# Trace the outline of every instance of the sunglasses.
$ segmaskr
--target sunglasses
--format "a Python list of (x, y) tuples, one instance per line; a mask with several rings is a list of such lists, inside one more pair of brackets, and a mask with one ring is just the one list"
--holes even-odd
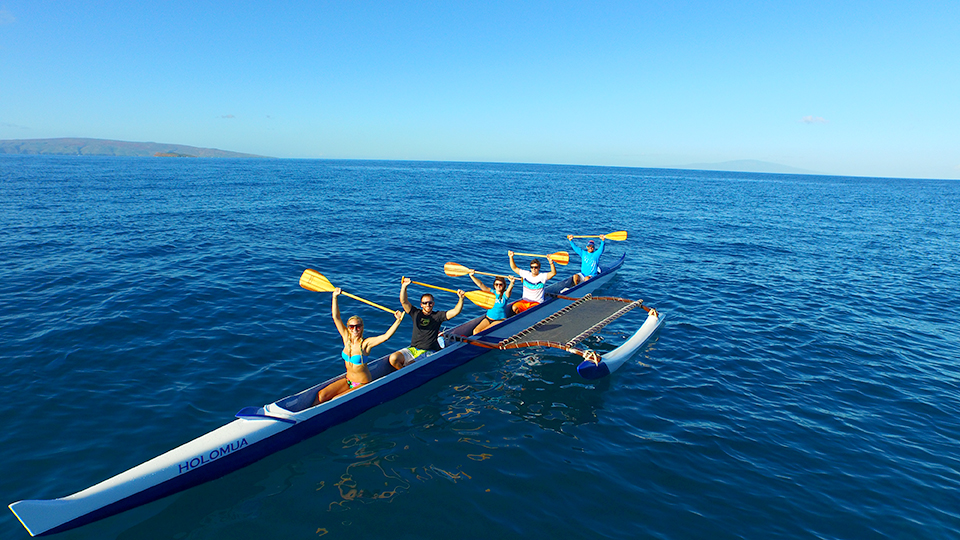
[(361, 328), (364, 326), (361, 324), (348, 324), (348, 328)]
[(421, 302), (421, 305), (430, 306), (434, 305), (434, 302), (432, 301), (427, 301), (425, 302)]

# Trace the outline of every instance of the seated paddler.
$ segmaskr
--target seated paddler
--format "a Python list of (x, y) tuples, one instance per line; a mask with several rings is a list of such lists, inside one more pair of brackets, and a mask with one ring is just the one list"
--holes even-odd
[[(480, 289), (494, 295), (494, 304), (486, 313), (483, 319), (477, 325), (473, 331), (474, 335), (479, 333), (503, 321), (509, 316), (507, 306), (512, 291), (517, 278), (513, 276), (504, 277), (498, 276), (494, 279), (493, 286), (493, 290), (481, 282), (476, 276), (474, 270), (471, 270), (468, 275)], [(507, 278), (511, 283), (507, 286)]]
[(400, 300), (405, 312), (411, 315), (413, 322), (413, 328), (410, 346), (395, 352), (391, 354), (389, 360), (391, 365), (398, 370), (414, 361), (422, 355), (431, 353), (440, 350), (439, 335), (442, 323), (455, 317), (461, 312), (465, 294), (464, 290), (457, 290), (458, 301), (454, 308), (446, 311), (436, 311), (434, 297), (430, 294), (422, 294), (419, 307), (413, 306), (408, 299), (407, 287), (412, 283), (410, 278), (403, 277), (401, 281)]
[(573, 280), (575, 285), (598, 275), (601, 271), (599, 264), (599, 260), (604, 251), (605, 243), (605, 235), (599, 235), (600, 243), (598, 248), (592, 239), (588, 242), (583, 250), (574, 244), (573, 235), (568, 235), (567, 238), (573, 251), (581, 257), (581, 271), (573, 276)]
[(512, 251), (508, 251), (508, 255), (511, 269), (519, 275), (522, 279), (523, 290), (522, 299), (516, 302), (512, 306), (513, 313), (519, 313), (544, 301), (544, 287), (546, 282), (557, 274), (556, 267), (553, 260), (548, 258), (551, 269), (549, 273), (540, 273), (541, 266), (539, 259), (533, 259), (530, 263), (530, 270), (521, 270), (516, 264), (514, 258), (515, 253)]
[(403, 312), (398, 310), (394, 313), (396, 320), (385, 334), (374, 337), (364, 338), (364, 324), (362, 319), (355, 315), (350, 317), (345, 325), (342, 321), (338, 305), (338, 297), (341, 292), (341, 288), (334, 288), (332, 295), (332, 317), (343, 342), (343, 349), (341, 353), (346, 369), (346, 376), (328, 385), (319, 391), (314, 405), (327, 401), (370, 382), (372, 378), (367, 362), (371, 351), (374, 347), (383, 343), (393, 336), (400, 324), (404, 316)]

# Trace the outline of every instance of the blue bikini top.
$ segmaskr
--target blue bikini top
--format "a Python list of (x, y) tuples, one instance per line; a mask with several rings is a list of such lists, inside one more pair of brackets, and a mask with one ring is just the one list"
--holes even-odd
[(342, 350), (341, 355), (344, 361), (357, 365), (361, 365), (365, 363), (367, 358), (361, 354), (357, 354), (352, 356), (348, 356), (346, 352)]

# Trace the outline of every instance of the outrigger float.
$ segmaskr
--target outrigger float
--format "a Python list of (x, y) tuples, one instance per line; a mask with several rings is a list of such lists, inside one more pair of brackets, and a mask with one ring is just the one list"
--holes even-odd
[[(617, 263), (598, 276), (574, 286), (570, 277), (545, 288), (547, 300), (476, 335), (471, 333), (483, 317), (476, 318), (443, 332), (445, 348), (398, 371), (393, 370), (386, 355), (368, 364), (374, 380), (340, 397), (316, 406), (311, 405), (319, 390), (344, 376), (340, 375), (263, 407), (247, 407), (239, 411), (232, 422), (102, 482), (72, 495), (52, 500), (22, 500), (8, 506), (32, 536), (45, 535), (72, 529), (131, 509), (221, 477), (346, 421), (378, 405), (391, 400), (491, 350), (535, 346), (557, 347), (585, 358), (577, 370), (584, 378), (596, 379), (613, 372), (635, 354), (663, 324), (663, 317), (655, 310), (635, 301), (606, 297), (596, 297), (591, 294), (610, 280), (625, 262), (623, 256)], [(646, 322), (624, 343), (603, 356), (577, 346), (612, 320), (637, 307), (647, 310)]]

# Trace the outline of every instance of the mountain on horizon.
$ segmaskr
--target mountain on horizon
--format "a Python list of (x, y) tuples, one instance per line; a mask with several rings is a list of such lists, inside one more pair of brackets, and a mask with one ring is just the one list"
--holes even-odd
[(144, 157), (161, 156), (219, 158), (259, 158), (263, 156), (183, 145), (147, 142), (135, 142), (82, 138), (55, 138), (47, 139), (0, 140), (0, 154), (41, 155), (71, 155)]
[(775, 163), (756, 160), (736, 160), (716, 163), (702, 163), (690, 164), (680, 167), (685, 169), (719, 171), (740, 172), (750, 172), (780, 174), (820, 174), (814, 171), (791, 167)]

